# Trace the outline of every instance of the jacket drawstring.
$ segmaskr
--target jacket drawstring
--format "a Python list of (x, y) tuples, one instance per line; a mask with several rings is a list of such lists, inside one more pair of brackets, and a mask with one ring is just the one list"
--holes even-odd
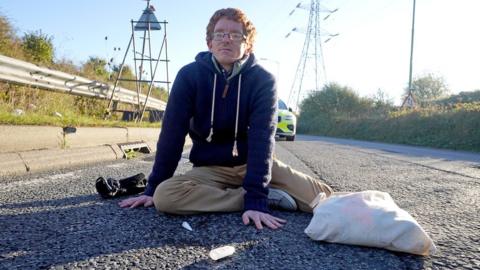
[[(238, 84), (237, 99), (236, 110), (235, 127), (235, 131), (234, 142), (232, 152), (232, 156), (237, 158), (238, 154), (237, 141), (238, 128), (240, 100), (241, 86), (241, 80), (242, 76), (240, 73), (239, 78)], [(207, 143), (212, 141), (213, 132), (214, 114), (215, 101), (216, 87), (217, 75), (215, 72), (214, 77), (213, 94), (212, 98), (211, 119), (210, 131), (209, 135), (206, 139)]]
[(234, 143), (232, 151), (232, 155), (233, 157), (237, 157), (238, 156), (237, 141), (238, 126), (239, 114), (240, 96), (241, 88), (241, 84), (242, 74), (240, 74), (239, 77), (238, 85), (237, 98), (236, 112), (235, 127), (235, 132)]
[(206, 138), (207, 142), (211, 142), (212, 141), (213, 131), (214, 113), (215, 101), (216, 87), (217, 75), (218, 74), (214, 73), (214, 78), (213, 93), (212, 100), (211, 117), (211, 123), (209, 136)]

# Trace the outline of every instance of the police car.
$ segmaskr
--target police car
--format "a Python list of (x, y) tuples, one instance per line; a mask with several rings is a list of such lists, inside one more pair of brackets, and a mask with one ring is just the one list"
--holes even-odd
[(296, 116), (292, 113), (292, 109), (287, 107), (287, 106), (283, 101), (279, 99), (278, 102), (278, 122), (276, 132), (276, 137), (282, 138), (284, 137), (288, 141), (294, 141), (296, 132)]

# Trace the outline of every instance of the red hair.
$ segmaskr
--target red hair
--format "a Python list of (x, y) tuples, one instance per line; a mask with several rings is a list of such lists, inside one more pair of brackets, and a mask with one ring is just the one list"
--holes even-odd
[(243, 26), (243, 30), (245, 37), (246, 35), (247, 52), (253, 51), (253, 45), (255, 40), (256, 34), (256, 30), (252, 22), (248, 19), (246, 15), (242, 10), (235, 8), (227, 8), (221, 9), (216, 11), (211, 17), (206, 29), (206, 39), (207, 43), (212, 40), (212, 36), (215, 26), (220, 19), (225, 18), (237, 22), (241, 23)]

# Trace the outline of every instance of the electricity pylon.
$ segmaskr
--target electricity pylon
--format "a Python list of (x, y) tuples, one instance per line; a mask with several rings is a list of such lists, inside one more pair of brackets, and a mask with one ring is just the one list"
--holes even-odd
[[(322, 74), (324, 82), (327, 82), (326, 70), (324, 61), (322, 43), (326, 43), (339, 34), (330, 34), (321, 28), (321, 21), (326, 20), (330, 15), (339, 9), (330, 10), (323, 8), (320, 4), (320, 0), (311, 0), (309, 5), (298, 4), (290, 14), (291, 16), (296, 9), (309, 9), (309, 16), (308, 25), (305, 34), (305, 39), (302, 51), (292, 85), (287, 103), (290, 105), (294, 104), (295, 110), (298, 110), (298, 106), (302, 99), (302, 94), (305, 95), (303, 87), (305, 87), (304, 83), (307, 71), (313, 71), (314, 83), (314, 91), (320, 90), (321, 86), (321, 80)], [(295, 26), (285, 37), (289, 37), (292, 32), (304, 32)], [(326, 17), (320, 18), (321, 13), (327, 13)], [(325, 41), (321, 40), (326, 37)]]

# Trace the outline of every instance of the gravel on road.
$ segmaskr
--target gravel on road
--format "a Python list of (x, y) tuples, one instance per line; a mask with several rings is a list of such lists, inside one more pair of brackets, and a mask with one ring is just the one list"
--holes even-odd
[[(151, 169), (153, 156), (146, 156), (132, 160), (122, 160), (83, 167), (0, 179), (0, 269), (480, 269), (480, 259), (479, 180), (435, 170), (357, 150), (353, 147), (340, 147), (327, 142), (277, 142), (277, 157), (298, 169), (324, 179), (338, 191), (356, 191), (374, 189), (389, 192), (397, 203), (415, 217), (433, 239), (439, 250), (435, 256), (423, 257), (373, 248), (311, 241), (303, 232), (311, 218), (311, 214), (292, 212), (275, 211), (274, 214), (289, 221), (282, 230), (257, 230), (252, 226), (243, 225), (240, 213), (224, 213), (189, 216), (158, 214), (154, 208), (120, 209), (117, 204), (120, 199), (103, 200), (97, 195), (94, 186), (95, 179), (100, 176), (119, 178), (142, 172), (148, 175)], [(211, 260), (208, 256), (210, 249), (229, 244), (237, 249), (234, 255), (218, 261)], [(182, 158), (177, 173), (185, 172), (191, 165)], [(185, 230), (181, 224), (186, 220), (194, 231)]]

